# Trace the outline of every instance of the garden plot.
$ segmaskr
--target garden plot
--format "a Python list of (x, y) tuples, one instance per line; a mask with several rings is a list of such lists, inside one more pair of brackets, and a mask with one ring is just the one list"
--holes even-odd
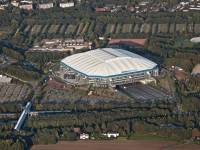
[(122, 28), (121, 24), (118, 24), (116, 30), (116, 34), (120, 34), (121, 32), (121, 28)]
[(193, 33), (194, 31), (194, 25), (192, 24), (188, 24), (188, 32), (189, 32)]
[(139, 31), (139, 24), (136, 24), (133, 31), (135, 32), (133, 33), (138, 33)]
[(47, 29), (49, 25), (47, 23), (47, 26), (46, 24), (42, 30), (42, 34), (45, 34), (47, 31)]
[(124, 24), (122, 30), (123, 33), (130, 33), (132, 28), (132, 24)]
[(169, 32), (172, 33), (173, 33), (175, 29), (174, 30), (175, 26), (174, 24), (170, 24)]
[(156, 33), (157, 24), (153, 24), (152, 27), (152, 34)]
[(63, 33), (66, 26), (65, 25), (61, 25), (63, 26), (61, 27), (59, 33), (62, 34)]
[(166, 24), (158, 24), (158, 33), (167, 33), (168, 31), (168, 25)]
[(80, 24), (77, 31), (76, 35), (78, 35), (82, 32), (84, 25), (85, 24), (81, 23)]
[(113, 33), (114, 29), (115, 24), (114, 26), (114, 24), (108, 24), (106, 27), (106, 33), (104, 34), (109, 35), (107, 34)]
[(186, 24), (176, 24), (176, 31), (180, 31), (178, 32), (182, 33), (186, 31)]
[(142, 33), (144, 29), (144, 24), (142, 24), (140, 28), (140, 33)]
[(48, 33), (53, 34), (51, 33), (56, 33), (57, 29), (58, 29), (59, 25), (51, 25), (51, 26), (48, 31)]
[(25, 33), (29, 32), (29, 31), (31, 27), (29, 24), (25, 29), (24, 32), (27, 32)]
[(9, 87), (9, 85), (4, 85), (1, 89), (0, 93), (0, 97), (4, 97), (2, 96), (6, 95), (6, 93)]
[(200, 24), (195, 24), (195, 32), (196, 34), (200, 33)]
[(69, 25), (65, 33), (68, 34), (74, 34), (76, 27), (75, 25)]

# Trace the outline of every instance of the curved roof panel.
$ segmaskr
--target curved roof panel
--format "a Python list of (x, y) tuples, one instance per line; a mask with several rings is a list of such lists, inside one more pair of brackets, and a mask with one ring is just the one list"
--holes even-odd
[(156, 67), (158, 65), (157, 64), (143, 57), (131, 52), (124, 50), (120, 49), (106, 48), (100, 48), (102, 49), (97, 49), (93, 50), (83, 53), (76, 54), (67, 57), (62, 60), (61, 63), (74, 70), (89, 77), (110, 77), (118, 75), (118, 76), (126, 74), (136, 73), (138, 72), (149, 71)]

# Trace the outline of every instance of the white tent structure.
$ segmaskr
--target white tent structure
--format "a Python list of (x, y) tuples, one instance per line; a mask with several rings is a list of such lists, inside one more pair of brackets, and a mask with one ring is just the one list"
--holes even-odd
[(103, 87), (108, 86), (114, 86), (127, 83), (138, 81), (140, 75), (141, 79), (147, 78), (151, 75), (158, 76), (158, 71), (157, 64), (143, 57), (131, 52), (124, 50), (120, 49), (106, 48), (99, 49), (93, 50), (83, 53), (75, 54), (71, 56), (67, 57), (61, 61), (61, 65), (60, 70), (62, 74), (61, 78), (66, 79), (73, 79), (75, 83), (80, 83), (91, 84), (94, 86), (99, 86), (103, 85)]

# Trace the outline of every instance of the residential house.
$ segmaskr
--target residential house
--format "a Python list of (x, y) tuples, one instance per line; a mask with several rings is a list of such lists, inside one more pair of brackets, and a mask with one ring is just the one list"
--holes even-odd
[(11, 4), (16, 7), (20, 6), (19, 5), (19, 2), (13, 1), (12, 0)]
[(95, 11), (98, 12), (105, 12), (106, 10), (106, 8), (95, 8)]
[(80, 139), (89, 139), (89, 134), (88, 134), (82, 133), (84, 134), (80, 134)]
[(53, 3), (48, 3), (44, 4), (39, 4), (38, 7), (40, 9), (45, 9), (52, 8), (53, 7)]
[(0, 84), (7, 84), (11, 83), (12, 78), (6, 76), (0, 75)]
[(132, 12), (136, 9), (132, 6), (127, 9), (129, 11), (127, 12)]
[(117, 132), (103, 132), (102, 134), (110, 138), (111, 137), (115, 137), (115, 138), (119, 136), (119, 133)]
[(78, 127), (76, 127), (73, 129), (75, 133), (80, 133), (80, 128)]
[(32, 10), (33, 8), (32, 4), (27, 4), (25, 5), (20, 5), (19, 8), (21, 9)]
[(70, 7), (74, 7), (74, 2), (70, 2), (64, 3), (62, 1), (59, 5), (60, 7), (65, 8)]
[(144, 0), (138, 4), (141, 6), (146, 6), (148, 4), (153, 2), (153, 0)]

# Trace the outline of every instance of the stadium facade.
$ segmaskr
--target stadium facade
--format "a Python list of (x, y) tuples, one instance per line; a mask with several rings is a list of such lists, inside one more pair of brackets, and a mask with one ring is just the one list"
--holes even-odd
[(60, 62), (60, 77), (64, 80), (71, 83), (80, 85), (82, 84), (86, 84), (97, 87), (107, 87), (109, 86), (114, 87), (117, 85), (132, 83), (136, 82), (145, 81), (152, 78), (152, 76), (158, 76), (158, 68), (157, 64), (143, 57), (131, 52), (124, 50), (120, 49), (106, 48), (100, 48), (102, 49), (97, 49), (82, 53), (72, 55), (65, 58)]

